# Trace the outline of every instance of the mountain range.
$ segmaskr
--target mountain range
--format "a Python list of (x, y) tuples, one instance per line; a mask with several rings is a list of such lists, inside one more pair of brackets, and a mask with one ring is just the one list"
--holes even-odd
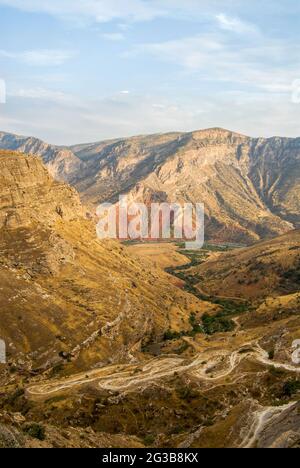
[(300, 226), (300, 138), (252, 138), (222, 129), (217, 128), (187, 133), (173, 133), (134, 137), (66, 147), (59, 147), (47, 144), (35, 138), (28, 138), (0, 132), (0, 148), (39, 155), (54, 179), (71, 183), (79, 193), (82, 201), (93, 211), (99, 203), (106, 201), (117, 202), (119, 194), (129, 194), (132, 200), (149, 202), (158, 201), (204, 203), (206, 216), (206, 235), (209, 240), (243, 243), (249, 243), (282, 234)]

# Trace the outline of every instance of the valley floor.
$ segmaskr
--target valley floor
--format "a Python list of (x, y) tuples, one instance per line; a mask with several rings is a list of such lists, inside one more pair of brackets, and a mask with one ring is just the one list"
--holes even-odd
[[(291, 361), (291, 342), (300, 334), (299, 307), (278, 318), (274, 312), (274, 319), (259, 317), (259, 302), (250, 302), (240, 297), (210, 296), (205, 291), (205, 278), (202, 284), (192, 273), (192, 268), (212, 258), (218, 257), (225, 248), (208, 247), (197, 253), (185, 252), (173, 243), (128, 246), (133, 254), (167, 271), (171, 282), (193, 294), (200, 299), (212, 302), (216, 308), (210, 316), (190, 315), (191, 331), (181, 330), (178, 322), (166, 335), (163, 342), (150, 344), (141, 352), (134, 355), (131, 363), (113, 364), (75, 374), (49, 377), (49, 375), (33, 377), (22, 385), (23, 390), (18, 396), (13, 385), (0, 389), (10, 395), (1, 409), (8, 414), (22, 414), (43, 425), (51, 432), (50, 424), (63, 432), (70, 426), (80, 427), (85, 438), (87, 429), (93, 434), (95, 445), (95, 434), (102, 433), (117, 437), (130, 437), (132, 446), (177, 447), (300, 447), (300, 405), (299, 401), (300, 379), (300, 366)], [(45, 420), (38, 418), (41, 413), (45, 413)], [(61, 446), (68, 445), (66, 440), (61, 442)]]

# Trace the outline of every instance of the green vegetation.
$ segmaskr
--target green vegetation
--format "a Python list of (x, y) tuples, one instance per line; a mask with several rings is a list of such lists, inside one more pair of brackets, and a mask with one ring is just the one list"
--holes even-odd
[(182, 276), (180, 273), (189, 269), (193, 267), (197, 266), (201, 264), (205, 261), (207, 257), (207, 253), (202, 251), (203, 250), (197, 251), (178, 250), (180, 251), (177, 252), (186, 257), (190, 260), (190, 262), (184, 265), (180, 266), (167, 268), (166, 271), (168, 273), (181, 278), (182, 279), (184, 279), (186, 275), (182, 274)]
[(291, 281), (295, 283), (299, 283), (300, 281), (300, 266), (299, 266), (295, 268), (287, 271), (283, 274), (283, 277), (287, 280)]
[(189, 347), (188, 343), (187, 342), (183, 342), (181, 346), (176, 350), (176, 354), (180, 354), (179, 355), (184, 353)]
[(274, 360), (275, 352), (275, 350), (273, 349), (269, 351), (268, 355), (270, 360)]
[(170, 341), (178, 339), (184, 336), (186, 336), (185, 332), (176, 332), (169, 330), (164, 334), (164, 341)]
[(242, 314), (248, 312), (250, 308), (250, 304), (247, 302), (240, 302), (232, 300), (222, 299), (216, 298), (218, 299), (211, 298), (211, 302), (215, 304), (219, 305), (223, 308), (222, 312), (223, 316), (237, 316)]
[[(197, 251), (199, 252), (203, 251), (210, 252), (224, 252), (239, 248), (245, 247), (244, 245), (234, 244), (229, 244), (231, 243), (225, 244), (211, 244), (206, 242), (201, 250)], [(185, 248), (185, 244), (184, 242), (176, 243), (176, 245), (181, 249)], [(198, 252), (194, 250), (190, 252)], [(183, 251), (186, 252), (186, 250)]]
[(23, 388), (19, 388), (15, 390), (15, 392), (7, 397), (6, 402), (8, 405), (13, 406), (17, 401), (20, 397), (24, 396), (25, 392)]
[(189, 320), (192, 327), (192, 330), (191, 335), (193, 336), (199, 333), (203, 333), (204, 329), (203, 328), (199, 323), (196, 318), (196, 314), (192, 313), (191, 312), (190, 318)]
[(149, 446), (153, 445), (156, 439), (155, 435), (149, 434), (144, 437), (144, 442), (145, 446)]
[(27, 423), (29, 424), (25, 424), (23, 428), (23, 431), (33, 438), (43, 441), (46, 437), (46, 433), (45, 429), (41, 424), (35, 423)]
[(189, 402), (192, 400), (200, 398), (199, 397), (199, 392), (196, 390), (195, 390), (189, 386), (181, 386), (183, 387), (179, 387), (176, 389), (178, 396), (181, 398), (179, 399), (185, 400)]
[(229, 332), (233, 331), (235, 329), (235, 325), (234, 321), (227, 317), (225, 311), (221, 311), (214, 315), (204, 314), (202, 317), (200, 324), (196, 317), (196, 314), (192, 313), (189, 320), (192, 328), (192, 330), (188, 332), (174, 332), (169, 330), (165, 333), (164, 338), (165, 341), (169, 341), (179, 339), (184, 336), (193, 337), (200, 333), (210, 335), (212, 335), (216, 333)]
[(64, 364), (61, 362), (56, 364), (52, 367), (52, 368), (49, 374), (49, 378), (53, 378), (60, 374), (60, 372), (62, 372), (64, 368)]
[(281, 369), (277, 368), (273, 366), (272, 366), (269, 371), (269, 372), (272, 376), (276, 378), (280, 378), (281, 379), (285, 373), (286, 372)]
[[(185, 336), (189, 337), (193, 337), (197, 334), (200, 333), (204, 333), (203, 327), (201, 326), (197, 320), (196, 315), (195, 313), (191, 313), (189, 321), (192, 327), (192, 331), (186, 331), (176, 332), (169, 330), (165, 333), (164, 338), (165, 341), (169, 341), (179, 339)], [(182, 351), (183, 352), (186, 348)]]
[(283, 388), (282, 394), (287, 397), (291, 397), (296, 394), (300, 391), (300, 380), (291, 380), (289, 381), (284, 383)]
[[(190, 263), (179, 267), (167, 268), (166, 272), (185, 282), (184, 290), (201, 300), (210, 302), (220, 306), (222, 310), (214, 315), (205, 314), (202, 318), (202, 324), (197, 321), (195, 314), (191, 314), (190, 323), (192, 327), (192, 331), (188, 333), (184, 332), (173, 332), (169, 330), (165, 335), (165, 340), (170, 340), (177, 339), (183, 336), (194, 336), (199, 333), (204, 333), (210, 335), (222, 332), (232, 332), (235, 328), (235, 324), (232, 318), (247, 312), (250, 310), (250, 305), (247, 301), (243, 302), (209, 296), (200, 293), (196, 286), (202, 278), (190, 274), (188, 270), (192, 267), (199, 265), (207, 258), (207, 251), (211, 250), (220, 251), (228, 250), (228, 246), (216, 246), (206, 245), (205, 248), (198, 251), (178, 251), (190, 259)], [(184, 244), (178, 244), (179, 247)]]
[(232, 320), (227, 318), (222, 315), (222, 313), (219, 313), (214, 316), (210, 316), (209, 314), (205, 314), (202, 318), (203, 328), (205, 333), (209, 335), (212, 335), (216, 333), (226, 332), (230, 332), (234, 330), (235, 328), (235, 324)]

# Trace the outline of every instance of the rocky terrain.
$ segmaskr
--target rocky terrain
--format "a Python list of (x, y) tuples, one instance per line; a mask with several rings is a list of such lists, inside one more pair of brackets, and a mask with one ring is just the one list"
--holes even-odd
[(119, 194), (128, 193), (133, 200), (151, 202), (151, 201), (204, 202), (206, 209), (206, 236), (211, 240), (247, 243), (282, 234), (300, 226), (299, 214), (300, 210), (300, 139), (276, 138), (251, 138), (221, 129), (212, 129), (188, 133), (177, 133), (129, 138), (75, 146), (68, 148), (54, 147), (35, 139), (0, 133), (0, 147), (40, 155), (51, 173), (54, 177), (71, 183), (79, 192), (83, 201), (90, 207), (96, 207), (100, 202), (107, 201), (117, 202)]
[[(300, 339), (299, 256), (299, 230), (246, 248), (228, 251), (228, 246), (205, 245), (199, 252), (185, 251), (177, 244), (125, 246), (115, 241), (98, 241), (95, 226), (74, 189), (51, 177), (38, 158), (3, 149), (0, 154), (0, 335), (7, 347), (7, 364), (0, 364), (0, 447), (300, 447), (299, 419), (300, 365), (293, 358), (297, 352), (295, 341)], [(271, 220), (284, 231), (295, 222), (284, 210), (278, 190), (268, 190), (276, 196), (279, 217), (264, 206)], [(295, 204), (297, 190), (294, 186), (288, 193)], [(172, 141), (173, 135), (154, 137)], [(239, 141), (245, 137), (231, 135), (230, 139)], [(79, 156), (87, 164), (88, 156)], [(136, 188), (127, 188), (138, 196)], [(77, 154), (85, 150), (76, 147)]]

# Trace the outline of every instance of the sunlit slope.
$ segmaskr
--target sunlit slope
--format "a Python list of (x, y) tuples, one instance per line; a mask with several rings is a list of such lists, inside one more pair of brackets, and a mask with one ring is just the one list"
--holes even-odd
[(273, 296), (282, 296), (300, 291), (300, 231), (297, 230), (271, 240), (259, 243), (244, 249), (240, 249), (227, 253), (218, 254), (203, 264), (193, 269), (193, 274), (199, 277), (199, 284), (208, 294), (228, 296), (239, 296), (251, 299)]
[(2, 152), (0, 156), (1, 173), (0, 178), (0, 273), (1, 280), (0, 295), (0, 336), (7, 342), (9, 359), (14, 363), (19, 362), (24, 366), (51, 365), (57, 362), (70, 361), (70, 365), (85, 366), (116, 359), (133, 359), (135, 355), (147, 341), (163, 335), (173, 321), (181, 320), (183, 325), (189, 329), (189, 317), (192, 310), (206, 311), (207, 306), (192, 296), (170, 285), (166, 274), (135, 260), (118, 242), (101, 242), (97, 240), (94, 224), (84, 218), (84, 210), (74, 189), (53, 180), (37, 158), (12, 153)]

